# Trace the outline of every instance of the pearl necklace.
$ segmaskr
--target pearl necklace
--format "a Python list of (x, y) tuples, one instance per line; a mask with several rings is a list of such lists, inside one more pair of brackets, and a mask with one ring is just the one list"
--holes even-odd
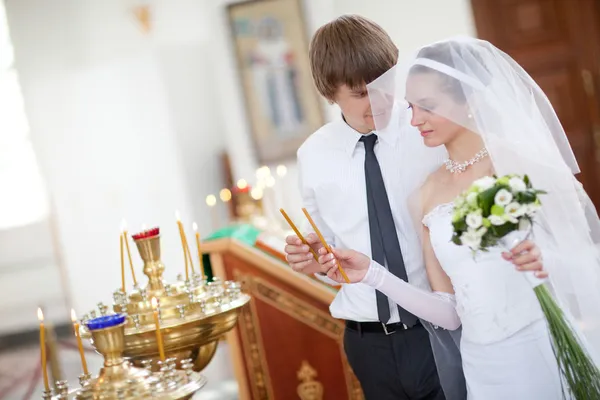
[(480, 161), (487, 156), (488, 156), (488, 152), (486, 148), (481, 149), (473, 158), (467, 161), (460, 163), (450, 159), (445, 160), (444, 162), (447, 170), (454, 174), (462, 173), (470, 166)]

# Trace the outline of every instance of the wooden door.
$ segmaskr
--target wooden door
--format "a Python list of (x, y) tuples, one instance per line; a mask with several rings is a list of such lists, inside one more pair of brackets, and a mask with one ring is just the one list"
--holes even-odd
[(471, 0), (478, 36), (489, 41), (510, 55), (527, 70), (546, 93), (560, 118), (582, 171), (578, 178), (583, 184), (598, 209), (600, 209), (600, 24), (600, 0)]

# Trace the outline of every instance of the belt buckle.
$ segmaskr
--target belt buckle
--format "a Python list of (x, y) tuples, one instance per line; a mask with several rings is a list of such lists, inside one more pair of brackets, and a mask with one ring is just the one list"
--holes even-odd
[(382, 322), (383, 323), (381, 323), (386, 336), (388, 336), (396, 332), (395, 330), (391, 331), (388, 331), (386, 324)]

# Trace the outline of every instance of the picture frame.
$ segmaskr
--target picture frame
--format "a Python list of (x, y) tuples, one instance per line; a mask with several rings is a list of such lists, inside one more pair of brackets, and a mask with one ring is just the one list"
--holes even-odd
[(227, 8), (227, 12), (245, 105), (253, 143), (260, 163), (265, 164), (284, 161), (295, 158), (296, 151), (306, 138), (324, 124), (324, 115), (322, 102), (313, 84), (308, 55), (309, 43), (302, 6), (302, 0), (251, 0), (229, 4)]

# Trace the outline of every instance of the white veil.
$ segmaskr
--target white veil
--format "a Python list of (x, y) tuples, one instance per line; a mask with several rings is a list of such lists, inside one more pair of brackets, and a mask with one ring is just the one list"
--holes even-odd
[[(544, 258), (552, 288), (559, 302), (578, 323), (597, 365), (600, 346), (600, 222), (594, 206), (574, 175), (580, 171), (566, 135), (548, 98), (530, 76), (511, 58), (488, 42), (472, 38), (458, 37), (424, 46), (406, 63), (400, 63), (369, 85), (368, 90), (377, 131), (393, 130), (403, 136), (404, 152), (399, 168), (409, 168), (411, 173), (410, 191), (422, 184), (434, 164), (440, 165), (445, 151), (443, 147), (427, 148), (416, 130), (410, 126), (411, 111), (408, 105), (439, 115), (482, 136), (497, 175), (513, 173), (529, 175), (534, 186), (549, 193), (542, 198), (543, 205), (538, 217), (546, 232), (551, 250)], [(422, 84), (416, 87), (410, 80), (418, 73)], [(437, 87), (434, 91), (426, 88)]]

